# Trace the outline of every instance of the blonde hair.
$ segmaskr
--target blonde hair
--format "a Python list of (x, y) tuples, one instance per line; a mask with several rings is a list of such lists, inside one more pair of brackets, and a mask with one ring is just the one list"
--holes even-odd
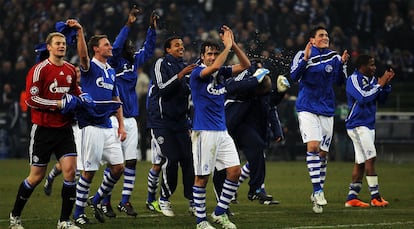
[(64, 38), (64, 39), (66, 38), (62, 33), (58, 32), (53, 32), (49, 34), (46, 39), (46, 43), (47, 45), (51, 45), (52, 39), (57, 36), (60, 37)]

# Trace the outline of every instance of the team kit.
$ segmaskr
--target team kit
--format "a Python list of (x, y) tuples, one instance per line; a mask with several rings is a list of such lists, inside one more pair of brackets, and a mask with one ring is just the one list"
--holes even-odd
[[(347, 132), (354, 145), (355, 161), (345, 207), (386, 207), (389, 203), (380, 194), (377, 174), (375, 170), (375, 118), (377, 102), (384, 102), (391, 91), (390, 82), (396, 73), (389, 68), (378, 78), (374, 76), (376, 66), (374, 57), (362, 54), (355, 60), (355, 72), (347, 74), (347, 66), (350, 56), (346, 50), (341, 54), (329, 48), (329, 36), (326, 28), (319, 26), (309, 31), (309, 42), (290, 60), (289, 73), (281, 74), (272, 71), (263, 60), (249, 57), (238, 44), (231, 28), (223, 24), (219, 30), (220, 39), (202, 41), (197, 60), (189, 64), (184, 59), (185, 48), (182, 37), (173, 35), (164, 40), (163, 47), (164, 55), (156, 59), (151, 67), (146, 103), (147, 127), (150, 133), (151, 167), (147, 175), (148, 194), (146, 200), (147, 210), (169, 217), (175, 216), (170, 199), (177, 189), (179, 167), (182, 171), (183, 193), (188, 202), (188, 212), (194, 216), (194, 226), (198, 229), (224, 228), (237, 229), (229, 205), (237, 202), (237, 190), (244, 181), (249, 180), (248, 199), (266, 205), (280, 203), (265, 189), (265, 151), (271, 142), (280, 142), (285, 138), (276, 108), (294, 83), (299, 89), (295, 105), (301, 138), (306, 147), (305, 157), (310, 179), (310, 211), (320, 215), (328, 202), (324, 193), (329, 148), (332, 141), (335, 110), (334, 86), (345, 84), (349, 111), (346, 121)], [(55, 178), (61, 174), (63, 178), (61, 212), (57, 222), (57, 229), (78, 229), (96, 221), (104, 223), (106, 218), (117, 217), (113, 207), (123, 214), (134, 217), (138, 215), (130, 201), (134, 189), (138, 156), (138, 128), (136, 118), (139, 114), (138, 99), (135, 87), (139, 78), (138, 69), (154, 57), (159, 17), (154, 11), (150, 16), (143, 47), (137, 50), (134, 41), (127, 37), (143, 10), (133, 5), (127, 15), (127, 20), (112, 43), (105, 34), (94, 35), (86, 42), (83, 27), (76, 19), (56, 22), (56, 31), (49, 34), (44, 43), (36, 46), (37, 62), (29, 71), (26, 78), (27, 103), (31, 110), (31, 127), (29, 153), (30, 173), (21, 183), (9, 216), (11, 229), (23, 229), (22, 211), (35, 189), (40, 183), (46, 195), (50, 196)], [(213, 212), (207, 213), (206, 190), (211, 175), (216, 199)], [(79, 63), (72, 64), (64, 60), (69, 46), (76, 46)], [(371, 198), (368, 203), (358, 198), (365, 175)], [(98, 190), (91, 190), (94, 174), (102, 168), (103, 172)], [(118, 180), (123, 180), (121, 193), (111, 193)], [(231, 52), (238, 59), (238, 63), (226, 64)], [(46, 170), (53, 154), (57, 160), (51, 171)], [(121, 195), (120, 203), (112, 203), (111, 195)], [(85, 212), (86, 206), (92, 208), (93, 220)], [(242, 166), (238, 152), (244, 153), (246, 161)]]

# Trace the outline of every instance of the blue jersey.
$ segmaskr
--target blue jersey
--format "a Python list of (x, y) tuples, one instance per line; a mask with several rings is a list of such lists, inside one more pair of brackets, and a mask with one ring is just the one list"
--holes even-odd
[(232, 76), (232, 66), (223, 66), (218, 71), (207, 77), (201, 79), (200, 72), (207, 66), (201, 65), (193, 69), (190, 78), (191, 93), (194, 107), (193, 130), (215, 130), (219, 131), (226, 130), (225, 111), (224, 106), (226, 89), (225, 86), (225, 79)]
[[(91, 125), (98, 126), (106, 128), (110, 128), (112, 127), (110, 119), (110, 116), (117, 111), (117, 106), (110, 102), (115, 97), (119, 96), (115, 82), (115, 72), (113, 68), (108, 64), (101, 63), (97, 59), (93, 58), (90, 62), (90, 67), (88, 71), (84, 71), (81, 67), (81, 79), (80, 83), (82, 88), (82, 91), (88, 93), (92, 97), (94, 101), (98, 101), (98, 103), (104, 103), (95, 107), (97, 115), (91, 112), (86, 114), (82, 114), (82, 117), (77, 117), (84, 119), (78, 121), (83, 123), (82, 127), (84, 126)], [(102, 116), (103, 114), (104, 118), (100, 117), (98, 122), (97, 116)], [(106, 103), (108, 109), (104, 109)]]
[(176, 58), (169, 54), (166, 55), (166, 56), (157, 60), (154, 65), (150, 74), (151, 78), (150, 86), (147, 99), (147, 127), (154, 129), (165, 128), (177, 131), (187, 130), (190, 128), (188, 124), (189, 114), (189, 100), (190, 90), (187, 77), (183, 77), (180, 81), (177, 75), (183, 68), (187, 67), (182, 58)]
[(383, 104), (391, 91), (391, 85), (386, 85), (382, 89), (375, 77), (368, 77), (364, 75), (357, 71), (355, 71), (347, 80), (346, 86), (346, 90), (348, 102), (348, 106), (350, 111), (345, 121), (347, 129), (352, 129), (359, 126), (364, 126), (370, 129), (375, 129), (375, 119), (376, 117), (377, 101)]
[(108, 59), (108, 63), (115, 69), (116, 73), (116, 82), (119, 92), (121, 101), (123, 102), (123, 113), (124, 117), (135, 117), (139, 115), (138, 98), (135, 89), (138, 77), (137, 68), (149, 59), (151, 58), (154, 52), (156, 39), (156, 33), (154, 29), (148, 29), (147, 33), (146, 40), (143, 47), (134, 54), (134, 62), (132, 63), (123, 57), (122, 55), (124, 44), (128, 36), (130, 28), (125, 25), (121, 30), (113, 44), (113, 56)]
[(320, 115), (331, 117), (335, 115), (335, 97), (333, 87), (334, 82), (339, 85), (343, 83), (346, 77), (346, 65), (343, 65), (341, 61), (341, 56), (334, 51), (327, 49), (320, 49), (312, 46), (311, 50), (311, 54), (307, 61), (304, 61), (304, 51), (299, 51), (295, 56), (292, 62), (290, 73), (291, 80), (299, 82), (299, 91), (296, 103), (296, 108), (298, 112), (305, 111)]

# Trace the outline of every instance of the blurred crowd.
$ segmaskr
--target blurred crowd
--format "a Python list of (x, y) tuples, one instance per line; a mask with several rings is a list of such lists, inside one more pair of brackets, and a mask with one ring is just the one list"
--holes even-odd
[[(21, 111), (27, 111), (20, 93), (25, 90), (25, 78), (28, 70), (35, 62), (34, 45), (44, 42), (48, 33), (55, 30), (54, 26), (57, 21), (64, 21), (69, 18), (77, 18), (84, 27), (87, 41), (93, 34), (107, 34), (112, 42), (118, 31), (125, 24), (127, 12), (134, 3), (144, 11), (129, 36), (136, 41), (137, 48), (141, 47), (144, 41), (150, 14), (154, 9), (160, 17), (155, 59), (163, 54), (162, 43), (168, 36), (175, 34), (182, 36), (185, 43), (185, 61), (192, 62), (198, 58), (200, 41), (219, 38), (218, 29), (224, 23), (233, 29), (237, 41), (251, 58), (267, 59), (272, 62), (279, 74), (287, 73), (291, 57), (299, 50), (304, 48), (307, 41), (307, 33), (314, 25), (323, 25), (328, 29), (332, 48), (340, 53), (346, 48), (351, 55), (351, 60), (362, 52), (375, 56), (380, 65), (393, 67), (401, 80), (414, 78), (414, 0), (179, 0), (173, 1), (163, 0), (1, 0), (0, 2), (0, 113), (8, 112), (13, 104), (19, 103)], [(69, 47), (67, 60), (77, 65), (76, 49)], [(140, 70), (144, 78), (152, 62), (150, 61)]]

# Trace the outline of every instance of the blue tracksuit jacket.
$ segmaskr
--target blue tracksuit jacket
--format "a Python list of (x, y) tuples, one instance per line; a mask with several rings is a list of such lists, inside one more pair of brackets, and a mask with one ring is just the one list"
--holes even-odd
[(333, 87), (334, 82), (339, 85), (343, 83), (347, 75), (346, 72), (346, 65), (343, 65), (341, 61), (341, 56), (334, 51), (327, 49), (320, 49), (313, 46), (311, 50), (311, 54), (308, 61), (304, 61), (304, 51), (299, 51), (294, 58), (291, 65), (290, 76), (293, 81), (299, 82), (299, 91), (296, 103), (296, 108), (298, 112), (305, 111), (320, 115), (331, 117), (335, 115), (335, 97)]
[(346, 87), (347, 98), (348, 102), (348, 106), (350, 111), (345, 121), (347, 129), (352, 129), (359, 126), (365, 126), (371, 129), (375, 129), (375, 122), (377, 106), (376, 102), (384, 103), (388, 96), (391, 91), (391, 85), (386, 85), (382, 89), (375, 77), (368, 77), (362, 74), (356, 70), (347, 80)]

